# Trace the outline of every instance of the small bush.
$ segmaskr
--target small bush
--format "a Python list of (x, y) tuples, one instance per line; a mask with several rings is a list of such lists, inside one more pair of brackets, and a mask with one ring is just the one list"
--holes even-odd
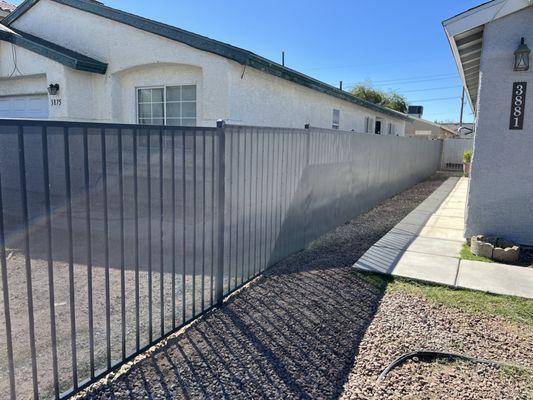
[(472, 151), (468, 150), (463, 153), (463, 159), (465, 163), (470, 163), (471, 161), (472, 155)]

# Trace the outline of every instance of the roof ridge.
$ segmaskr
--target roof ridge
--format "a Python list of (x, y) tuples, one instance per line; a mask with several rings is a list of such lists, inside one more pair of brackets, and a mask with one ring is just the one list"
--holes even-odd
[[(200, 50), (212, 53), (251, 67), (274, 76), (287, 80), (300, 85), (380, 113), (406, 120), (411, 118), (405, 114), (367, 101), (317, 79), (287, 67), (247, 50), (189, 31), (167, 24), (140, 16), (90, 0), (50, 0), (68, 6), (128, 25), (141, 30), (176, 41), (180, 42)], [(41, 0), (25, 0), (16, 10), (2, 21), (8, 26)]]

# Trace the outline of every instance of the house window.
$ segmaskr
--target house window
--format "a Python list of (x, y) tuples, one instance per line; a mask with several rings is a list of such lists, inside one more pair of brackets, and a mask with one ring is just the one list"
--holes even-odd
[(367, 117), (365, 117), (365, 133), (374, 133), (374, 122), (373, 118)]
[(340, 121), (340, 110), (336, 109), (333, 109), (332, 118), (332, 128), (335, 129), (339, 129)]
[(376, 120), (375, 127), (375, 132), (373, 133), (377, 134), (381, 134), (382, 130), (382, 121), (378, 120)]
[(394, 135), (395, 133), (395, 125), (393, 123), (389, 123), (388, 126), (388, 134), (390, 135)]
[(183, 85), (179, 86), (171, 86), (144, 88), (137, 88), (138, 116), (138, 123), (148, 125), (194, 126), (196, 126), (196, 85)]

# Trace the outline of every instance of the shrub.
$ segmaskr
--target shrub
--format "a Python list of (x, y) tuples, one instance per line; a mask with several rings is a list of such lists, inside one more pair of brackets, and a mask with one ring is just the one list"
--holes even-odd
[(465, 163), (470, 163), (471, 161), (472, 155), (472, 151), (468, 150), (463, 153), (463, 159)]

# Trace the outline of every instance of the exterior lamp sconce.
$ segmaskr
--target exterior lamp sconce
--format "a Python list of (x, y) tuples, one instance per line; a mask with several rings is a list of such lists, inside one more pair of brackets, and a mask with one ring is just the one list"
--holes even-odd
[(59, 91), (59, 84), (55, 83), (57, 84), (51, 84), (49, 85), (47, 90), (50, 95), (57, 95)]
[(514, 68), (515, 71), (525, 71), (529, 70), (529, 55), (531, 51), (525, 43), (523, 36), (521, 39), (521, 43), (515, 51), (514, 54), (515, 57)]

